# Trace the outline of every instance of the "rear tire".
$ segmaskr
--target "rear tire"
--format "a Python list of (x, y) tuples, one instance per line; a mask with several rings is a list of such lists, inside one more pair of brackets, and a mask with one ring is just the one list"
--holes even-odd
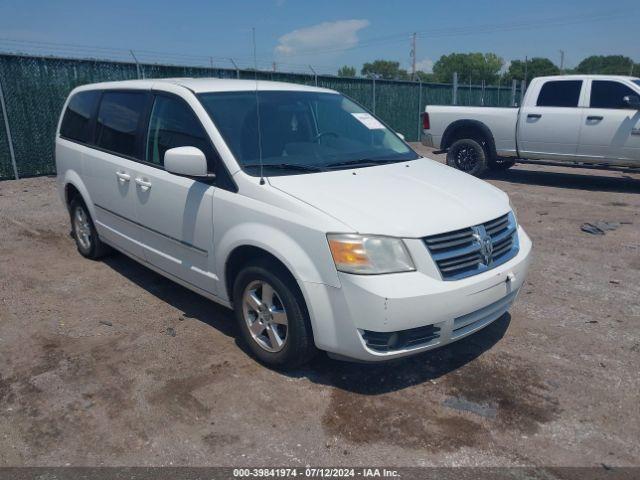
[(96, 260), (104, 256), (112, 250), (100, 240), (89, 212), (83, 200), (78, 195), (72, 200), (69, 208), (72, 232), (79, 253), (83, 256), (92, 260)]
[(470, 174), (478, 177), (484, 174), (489, 169), (488, 160), (488, 155), (482, 144), (475, 140), (467, 138), (458, 140), (449, 147), (447, 155), (447, 165)]
[(301, 293), (295, 281), (288, 272), (274, 261), (261, 261), (243, 268), (236, 277), (233, 289), (233, 304), (238, 327), (242, 339), (255, 358), (266, 365), (280, 369), (291, 369), (308, 362), (316, 353), (308, 312)]

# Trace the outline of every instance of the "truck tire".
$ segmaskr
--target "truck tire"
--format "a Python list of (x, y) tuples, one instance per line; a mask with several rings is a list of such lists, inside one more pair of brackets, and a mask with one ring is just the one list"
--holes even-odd
[(302, 294), (290, 274), (274, 262), (266, 260), (245, 267), (237, 275), (233, 289), (233, 304), (239, 331), (242, 339), (253, 355), (262, 363), (274, 368), (285, 370), (297, 367), (309, 361), (317, 352), (314, 342), (309, 316)]
[(447, 155), (447, 165), (470, 174), (477, 177), (481, 176), (489, 169), (488, 159), (488, 155), (483, 145), (473, 139), (468, 138), (458, 140), (449, 147)]

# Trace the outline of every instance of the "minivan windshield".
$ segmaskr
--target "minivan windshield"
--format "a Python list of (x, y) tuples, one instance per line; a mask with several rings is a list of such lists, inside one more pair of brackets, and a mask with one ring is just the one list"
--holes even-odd
[(339, 94), (302, 91), (236, 91), (228, 92), (203, 93), (198, 96), (240, 165), (248, 174), (256, 176), (260, 174), (260, 156), (265, 170), (265, 175), (295, 175), (337, 169), (372, 166), (387, 163), (407, 161), (419, 158), (398, 136), (356, 103)]

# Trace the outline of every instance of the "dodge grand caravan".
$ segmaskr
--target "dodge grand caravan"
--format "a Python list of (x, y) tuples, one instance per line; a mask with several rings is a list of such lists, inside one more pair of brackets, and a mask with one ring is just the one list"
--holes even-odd
[(458, 340), (488, 325), (508, 310), (523, 283), (528, 269), (531, 241), (517, 221), (506, 194), (479, 179), (420, 156), (383, 123), (353, 101), (332, 90), (281, 83), (210, 79), (130, 80), (83, 86), (72, 91), (63, 109), (56, 137), (56, 156), (59, 193), (69, 211), (73, 236), (81, 255), (95, 260), (114, 248), (172, 280), (235, 311), (240, 334), (259, 361), (284, 368), (303, 363), (319, 348), (336, 357), (365, 361), (383, 361), (421, 352)]

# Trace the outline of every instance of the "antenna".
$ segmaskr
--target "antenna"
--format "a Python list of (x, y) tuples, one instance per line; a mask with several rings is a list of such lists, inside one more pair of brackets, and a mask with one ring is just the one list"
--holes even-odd
[(260, 111), (258, 89), (257, 61), (256, 46), (255, 31), (255, 27), (252, 27), (252, 39), (253, 47), (254, 67), (255, 89), (256, 108), (257, 124), (257, 134), (258, 148), (260, 171), (260, 186), (265, 184), (263, 173), (263, 158), (261, 138), (261, 126)]

